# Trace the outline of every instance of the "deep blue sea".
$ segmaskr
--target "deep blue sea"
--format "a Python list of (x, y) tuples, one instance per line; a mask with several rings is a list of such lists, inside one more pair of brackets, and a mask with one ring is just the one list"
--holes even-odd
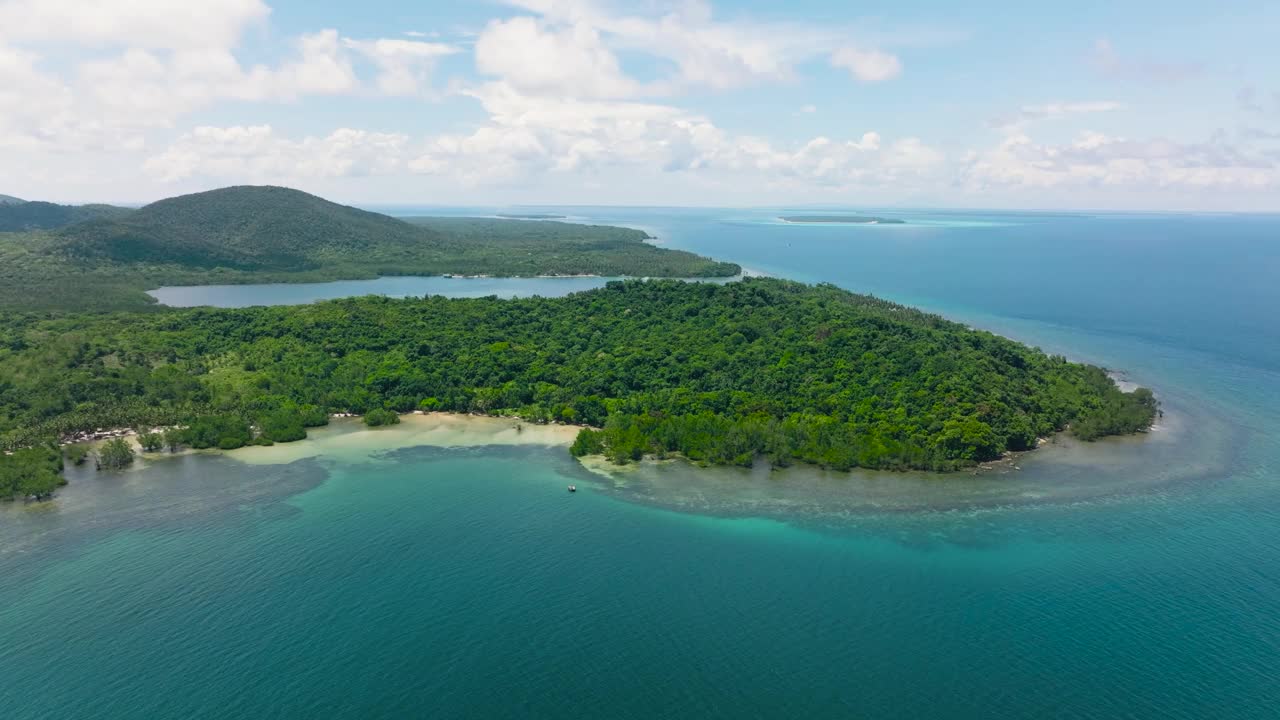
[[(755, 272), (846, 287), (921, 307), (1116, 371), (1122, 379), (1154, 387), (1168, 411), (1156, 430), (1144, 438), (1048, 447), (995, 474), (955, 476), (709, 472), (667, 466), (604, 478), (581, 467), (560, 448), (533, 446), (437, 447), (363, 441), (369, 433), (330, 429), (311, 457), (268, 462), (239, 454), (173, 457), (121, 474), (78, 473), (54, 503), (0, 507), (0, 718), (663, 718), (1277, 718), (1280, 710), (1280, 216), (988, 213), (860, 209), (909, 221), (903, 226), (795, 225), (776, 221), (785, 210), (538, 208), (577, 220), (645, 227), (664, 244), (740, 263)], [(404, 214), (491, 214), (504, 209), (396, 208)], [(312, 288), (303, 295), (262, 295), (261, 302), (304, 301), (343, 292)], [(391, 295), (417, 292), (400, 278)]]

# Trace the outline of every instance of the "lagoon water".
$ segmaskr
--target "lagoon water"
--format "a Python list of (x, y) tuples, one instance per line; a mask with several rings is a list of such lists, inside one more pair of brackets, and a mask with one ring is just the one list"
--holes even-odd
[(486, 278), (393, 276), (374, 279), (292, 284), (277, 283), (269, 284), (188, 286), (161, 287), (148, 292), (160, 303), (174, 307), (214, 306), (219, 307), (248, 307), (260, 305), (285, 305), (313, 303), (320, 300), (367, 295), (381, 295), (391, 297), (419, 297), (429, 295), (446, 295), (452, 297), (476, 297), (495, 296), (507, 298), (532, 296), (557, 297), (602, 286), (612, 278), (588, 277), (508, 278)]
[[(951, 477), (693, 472), (671, 464), (600, 477), (569, 459), (562, 448), (536, 444), (435, 447), (401, 429), (366, 433), (338, 423), (298, 454), (251, 452), (167, 458), (119, 475), (78, 472), (53, 504), (0, 507), (0, 717), (39, 718), (422, 717), (527, 718), (773, 717), (898, 718), (1274, 718), (1280, 699), (1280, 282), (1280, 217), (903, 212), (865, 208), (861, 212), (918, 220), (905, 226), (784, 225), (780, 211), (544, 208), (579, 219), (644, 227), (665, 242), (775, 275), (842, 286), (917, 305), (1118, 371), (1157, 390), (1168, 411), (1159, 429), (1146, 438), (1047, 448), (997, 472)], [(474, 211), (403, 209), (407, 215)]]

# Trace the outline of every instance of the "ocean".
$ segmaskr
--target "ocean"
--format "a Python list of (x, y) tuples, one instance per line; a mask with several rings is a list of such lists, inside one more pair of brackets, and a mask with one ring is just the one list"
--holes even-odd
[[(339, 424), (295, 456), (243, 453), (170, 457), (118, 475), (78, 472), (53, 504), (0, 506), (0, 718), (656, 718), (1273, 718), (1280, 700), (1280, 282), (1280, 216), (954, 212), (860, 208), (861, 213), (905, 218), (908, 225), (795, 225), (776, 221), (787, 209), (537, 208), (585, 221), (643, 227), (667, 245), (737, 262), (755, 272), (843, 287), (910, 304), (1114, 370), (1121, 379), (1155, 388), (1167, 411), (1156, 431), (1142, 438), (1049, 447), (1000, 472), (952, 476), (695, 471), (670, 464), (602, 477), (582, 467), (561, 448), (533, 445), (425, 446)], [(396, 208), (406, 214), (491, 214), (502, 209)]]

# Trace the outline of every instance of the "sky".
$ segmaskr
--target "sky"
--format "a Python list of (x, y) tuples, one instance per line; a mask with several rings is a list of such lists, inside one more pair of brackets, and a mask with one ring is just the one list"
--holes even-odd
[(804, 205), (1280, 212), (1280, 2), (1144, 0), (1070, 2), (759, 0), (454, 0), (0, 0), (0, 193), (56, 202), (138, 202), (234, 184), (288, 185), (352, 204), (769, 206)]

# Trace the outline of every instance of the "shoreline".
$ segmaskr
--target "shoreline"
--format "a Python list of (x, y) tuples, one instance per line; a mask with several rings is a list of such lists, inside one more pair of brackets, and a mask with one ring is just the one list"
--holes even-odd
[(359, 417), (336, 418), (327, 426), (309, 429), (308, 438), (290, 443), (280, 443), (270, 446), (249, 446), (228, 452), (229, 456), (249, 464), (280, 464), (323, 455), (347, 455), (389, 451), (415, 447), (460, 448), (494, 446), (523, 446), (568, 447), (576, 437), (580, 427), (556, 424), (536, 425), (516, 418), (440, 412), (401, 414), (399, 423), (372, 428), (365, 426)]
[[(224, 455), (252, 464), (280, 464), (359, 446), (364, 449), (390, 450), (414, 447), (435, 447), (448, 448), (534, 445), (569, 448), (581, 429), (599, 429), (583, 425), (558, 423), (536, 424), (515, 416), (499, 416), (468, 413), (415, 411), (398, 415), (400, 423), (375, 427), (364, 426), (363, 416), (353, 413), (331, 413), (329, 425), (308, 428), (306, 438), (264, 446), (250, 445), (228, 450), (216, 448), (197, 449), (186, 447), (176, 451), (144, 452), (139, 442), (140, 430), (132, 428), (110, 428), (97, 431), (93, 439), (60, 441), (60, 447), (82, 445), (94, 451), (113, 439), (125, 439), (135, 451), (135, 463), (120, 470), (128, 471), (165, 458), (197, 454)], [(972, 477), (1022, 470), (1018, 463), (1041, 456), (1047, 448), (1068, 445), (1087, 445), (1063, 431), (1037, 440), (1035, 448), (1006, 452), (1002, 457), (952, 472), (920, 470), (897, 471), (855, 467), (843, 472), (797, 461), (784, 467), (775, 467), (764, 461), (746, 471), (765, 469), (771, 475), (830, 473), (848, 476), (861, 474), (916, 475), (933, 478)], [(678, 464), (692, 472), (731, 469), (735, 466), (702, 465), (674, 452), (665, 458), (647, 455), (640, 460), (624, 464), (613, 463), (602, 454), (573, 457), (581, 466), (596, 475), (614, 475), (647, 466)], [(1144, 432), (1105, 438), (1098, 440), (1142, 440), (1165, 430), (1156, 422)]]
[(131, 428), (117, 428), (104, 431), (104, 437), (81, 443), (93, 450), (116, 438), (124, 438), (135, 449), (135, 463), (121, 470), (140, 469), (152, 462), (190, 455), (222, 455), (253, 464), (279, 464), (351, 448), (390, 450), (411, 447), (480, 447), (492, 445), (566, 447), (572, 444), (582, 426), (561, 424), (535, 424), (513, 417), (440, 412), (399, 414), (400, 423), (371, 428), (363, 425), (362, 416), (346, 413), (331, 414), (329, 425), (308, 428), (308, 436), (300, 440), (265, 446), (248, 445), (230, 450), (182, 448), (178, 451), (142, 452), (137, 431)]
[(569, 483), (588, 481), (591, 489), (641, 504), (677, 511), (730, 516), (837, 518), (889, 513), (979, 510), (1070, 504), (1135, 495), (1212, 473), (1213, 458), (1185, 457), (1178, 451), (1189, 419), (1175, 409), (1164, 432), (1114, 438), (1088, 443), (1060, 434), (1038, 448), (960, 472), (943, 474), (922, 471), (830, 470), (800, 463), (777, 469), (762, 461), (752, 468), (700, 465), (678, 456), (614, 465), (601, 455), (573, 458), (567, 452), (581, 426), (560, 424), (532, 425), (513, 417), (440, 412), (402, 415), (400, 424), (368, 428), (355, 416), (335, 417), (329, 425), (310, 429), (308, 438), (295, 442), (228, 450), (210, 449), (138, 454), (134, 463), (120, 471), (96, 471), (90, 467), (66, 467), (70, 486), (60, 489), (51, 501), (19, 504), (39, 510), (64, 497), (66, 502), (79, 502), (86, 484), (146, 482), (148, 471), (169, 461), (202, 463), (221, 456), (247, 466), (262, 465), (262, 471), (244, 468), (250, 475), (303, 460), (345, 466), (366, 466), (373, 476), (381, 463), (398, 462), (396, 452), (420, 447), (458, 450), (524, 447), (550, 450)]

